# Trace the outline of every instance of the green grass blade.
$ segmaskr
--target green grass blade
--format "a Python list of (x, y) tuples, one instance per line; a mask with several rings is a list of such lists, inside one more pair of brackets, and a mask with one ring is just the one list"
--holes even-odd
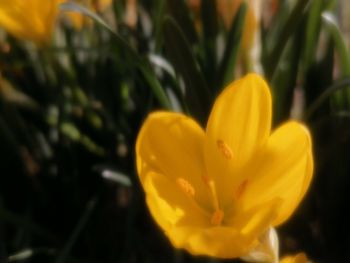
[(161, 106), (167, 109), (171, 109), (171, 105), (169, 100), (165, 92), (157, 78), (149, 65), (145, 59), (141, 58), (123, 38), (122, 38), (97, 15), (88, 9), (84, 7), (74, 3), (70, 2), (71, 3), (65, 3), (60, 5), (61, 9), (65, 11), (73, 11), (81, 13), (91, 18), (98, 24), (109, 31), (114, 37), (121, 50), (127, 54), (132, 62), (140, 71), (148, 84), (152, 90), (155, 96), (158, 100)]
[(56, 237), (50, 232), (46, 229), (45, 229), (41, 226), (36, 224), (28, 219), (27, 219), (21, 215), (19, 215), (15, 214), (10, 211), (6, 210), (0, 204), (0, 221), (1, 221), (12, 224), (16, 226), (21, 227), (35, 235), (38, 236), (42, 237), (50, 241), (52, 241), (56, 239)]
[(290, 15), (285, 23), (282, 27), (282, 30), (277, 42), (273, 48), (268, 60), (268, 64), (266, 70), (266, 76), (269, 80), (273, 79), (276, 69), (281, 58), (283, 52), (288, 42), (288, 41), (300, 24), (304, 15), (303, 15), (307, 8), (307, 7), (311, 0), (299, 0), (296, 4)]
[(205, 62), (203, 70), (204, 72), (210, 88), (212, 90), (216, 88), (217, 61), (216, 54), (217, 49), (216, 46), (216, 40), (218, 33), (218, 19), (217, 15), (216, 2), (211, 0), (203, 0), (201, 6), (201, 17), (203, 28), (203, 39), (205, 54)]
[(335, 44), (336, 51), (338, 52), (340, 61), (341, 70), (344, 76), (345, 75), (350, 75), (350, 54), (348, 50), (347, 45), (344, 39), (343, 40), (343, 35), (337, 23), (335, 18), (331, 13), (327, 12), (326, 12), (322, 14), (322, 21), (325, 27), (333, 39)]
[(163, 19), (165, 14), (166, 0), (157, 0), (156, 2), (155, 11), (154, 22), (155, 46), (155, 52), (158, 53), (161, 51), (162, 41), (163, 41), (162, 28), (162, 19)]
[(317, 49), (317, 44), (319, 36), (320, 31), (321, 15), (323, 5), (323, 1), (313, 1), (311, 4), (310, 12), (309, 12), (307, 24), (306, 28), (306, 32), (305, 36), (306, 38), (304, 54), (304, 68), (307, 69), (315, 58), (315, 53)]
[(169, 14), (177, 23), (183, 32), (186, 38), (191, 45), (197, 43), (198, 43), (198, 36), (193, 22), (191, 18), (190, 11), (184, 0), (167, 0), (167, 14)]
[(234, 79), (234, 72), (238, 54), (240, 47), (240, 43), (244, 25), (245, 18), (247, 10), (247, 5), (244, 1), (240, 7), (234, 19), (230, 30), (228, 34), (226, 47), (225, 48), (223, 58), (220, 64), (218, 76), (219, 80), (219, 84), (217, 88), (220, 89), (230, 82)]
[(185, 86), (185, 98), (187, 106), (192, 114), (199, 120), (203, 122), (206, 120), (210, 105), (210, 95), (202, 73), (191, 50), (190, 46), (183, 33), (175, 21), (170, 17), (165, 17), (164, 24), (165, 50), (169, 60), (173, 65), (176, 72), (183, 78)]
[(347, 88), (350, 86), (350, 78), (346, 78), (337, 81), (331, 86), (324, 91), (309, 107), (305, 112), (304, 116), (304, 120), (306, 121), (310, 119), (313, 115), (327, 99), (333, 95), (337, 92)]
[(274, 111), (274, 124), (278, 124), (290, 118), (290, 114), (293, 100), (294, 90), (297, 85), (297, 81), (299, 70), (300, 61), (301, 59), (302, 41), (304, 34), (304, 28), (300, 27), (293, 37), (291, 42), (287, 46), (286, 51), (283, 58), (286, 61), (288, 61), (283, 68), (278, 70), (278, 74), (275, 74), (275, 77), (272, 82), (273, 91)]
[[(350, 54), (346, 43), (344, 39), (341, 31), (338, 25), (335, 17), (329, 12), (324, 12), (322, 15), (322, 21), (325, 27), (333, 40), (335, 45), (335, 49), (338, 54), (340, 64), (341, 74), (342, 77), (346, 77), (350, 76)], [(345, 107), (350, 101), (350, 97), (349, 90), (343, 90), (334, 94), (334, 105), (341, 108)]]
[(85, 210), (78, 223), (68, 240), (67, 242), (59, 254), (54, 262), (55, 263), (62, 263), (66, 262), (66, 261), (69, 256), (70, 252), (80, 235), (82, 231), (85, 227), (91, 215), (95, 208), (97, 203), (97, 199), (94, 196), (87, 204)]

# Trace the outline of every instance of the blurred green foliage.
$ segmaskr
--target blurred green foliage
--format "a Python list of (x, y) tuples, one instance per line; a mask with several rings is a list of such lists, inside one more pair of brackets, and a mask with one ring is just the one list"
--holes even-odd
[[(0, 262), (105, 262), (218, 262), (207, 258), (195, 258), (182, 251), (175, 251), (159, 230), (148, 214), (134, 168), (134, 143), (140, 125), (149, 112), (158, 109), (182, 111), (194, 117), (204, 126), (214, 99), (224, 86), (249, 70), (239, 58), (242, 51), (240, 44), (248, 3), (242, 3), (229, 29), (224, 26), (214, 1), (203, 0), (198, 15), (182, 0), (139, 0), (137, 10), (137, 25), (131, 26), (125, 22), (126, 1), (114, 1), (110, 13), (102, 17), (74, 4), (64, 4), (62, 10), (75, 10), (93, 18), (94, 24), (78, 32), (64, 22), (57, 28), (52, 45), (41, 49), (8, 36), (1, 38), (0, 71)], [(345, 41), (337, 16), (342, 2), (327, 0), (280, 0), (276, 11), (270, 13), (267, 21), (263, 16), (258, 27), (261, 32), (261, 54), (254, 63), (260, 63), (274, 94), (274, 126), (291, 117), (302, 119), (310, 127), (313, 136), (316, 170), (311, 190), (293, 218), (279, 229), (282, 254), (304, 251), (316, 262), (350, 262), (350, 232), (349, 217), (346, 212), (350, 198), (348, 191), (350, 184), (350, 91), (350, 61), (349, 44)], [(269, 11), (268, 1), (262, 6)]]

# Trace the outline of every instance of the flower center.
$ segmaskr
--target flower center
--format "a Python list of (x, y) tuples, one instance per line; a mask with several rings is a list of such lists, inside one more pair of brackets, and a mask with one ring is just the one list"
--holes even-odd
[(217, 140), (217, 146), (220, 151), (227, 160), (229, 160), (233, 158), (233, 153), (230, 147), (225, 142), (221, 140)]
[(182, 178), (177, 178), (176, 182), (181, 189), (183, 191), (187, 194), (193, 197), (195, 194), (195, 190), (193, 186), (186, 180)]
[(215, 211), (212, 215), (211, 220), (211, 224), (216, 225), (214, 226), (220, 225), (224, 217), (224, 212), (221, 210), (219, 209)]

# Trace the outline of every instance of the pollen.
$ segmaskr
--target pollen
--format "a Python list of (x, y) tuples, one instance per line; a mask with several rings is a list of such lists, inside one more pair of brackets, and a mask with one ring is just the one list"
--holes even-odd
[(215, 211), (212, 215), (211, 220), (211, 224), (217, 226), (221, 224), (224, 217), (224, 212), (221, 210), (219, 209)]
[(249, 182), (248, 178), (247, 180), (246, 178), (237, 188), (235, 192), (234, 196), (236, 200), (240, 199), (241, 197), (244, 193), (246, 189)]
[(220, 151), (227, 160), (229, 160), (233, 158), (233, 153), (231, 149), (225, 142), (221, 140), (217, 140), (217, 146)]
[(181, 189), (183, 191), (187, 194), (191, 196), (194, 196), (195, 194), (195, 190), (193, 186), (186, 180), (182, 178), (177, 178), (176, 182)]

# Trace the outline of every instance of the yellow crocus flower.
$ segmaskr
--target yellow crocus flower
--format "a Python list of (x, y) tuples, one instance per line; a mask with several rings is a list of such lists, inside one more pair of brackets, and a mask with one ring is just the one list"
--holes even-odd
[(58, 12), (58, 5), (64, 1), (62, 0), (0, 0), (0, 26), (16, 37), (20, 39), (30, 40), (40, 44), (46, 43), (50, 41)]
[(307, 263), (309, 262), (306, 255), (304, 253), (300, 253), (294, 256), (288, 256), (283, 258), (280, 262), (281, 263)]
[(276, 226), (286, 221), (297, 207), (309, 186), (313, 171), (313, 161), (310, 135), (306, 127), (295, 121), (289, 121), (271, 133), (271, 123), (272, 107), (269, 87), (261, 77), (255, 74), (249, 74), (243, 78), (230, 84), (217, 98), (210, 114), (205, 131), (191, 118), (179, 113), (161, 111), (150, 114), (144, 123), (137, 137), (136, 148), (137, 171), (144, 190), (148, 207), (153, 217), (176, 248), (182, 248), (195, 255), (207, 255), (222, 258), (231, 258), (243, 256), (259, 244), (258, 238), (272, 226)]

